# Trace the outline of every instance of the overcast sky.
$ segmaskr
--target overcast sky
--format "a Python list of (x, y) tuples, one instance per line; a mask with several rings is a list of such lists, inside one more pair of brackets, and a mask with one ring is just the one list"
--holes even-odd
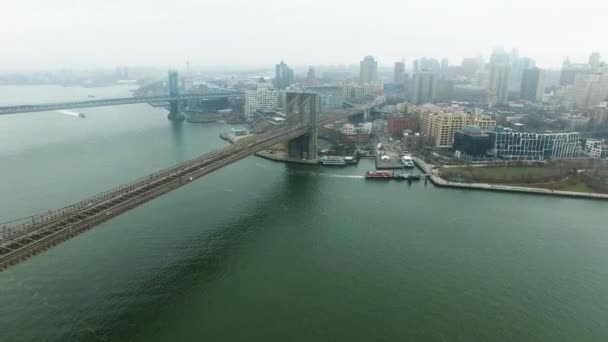
[(0, 0), (0, 69), (110, 66), (123, 65), (184, 65), (186, 60), (197, 65), (234, 64), (255, 65), (271, 65), (283, 59), (289, 64), (356, 64), (366, 55), (374, 55), (380, 63), (387, 65), (403, 58), (409, 61), (422, 56), (447, 57), (451, 64), (460, 62), (463, 57), (482, 55), (487, 57), (494, 46), (502, 45), (508, 50), (515, 46), (524, 55), (534, 58), (540, 67), (559, 67), (567, 55), (574, 61), (586, 62), (591, 51), (599, 51), (604, 58), (608, 57), (608, 27), (606, 23), (608, 0), (416, 0), (105, 0)]

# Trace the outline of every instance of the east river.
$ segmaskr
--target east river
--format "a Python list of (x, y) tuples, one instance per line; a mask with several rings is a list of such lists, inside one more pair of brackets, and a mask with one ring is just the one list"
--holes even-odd
[[(363, 180), (362, 175), (374, 165), (365, 160), (356, 167), (336, 168), (283, 164), (251, 156), (115, 218), (18, 265), (0, 273), (0, 341), (512, 341), (608, 341), (608, 215), (606, 202), (589, 200), (436, 188), (431, 185)], [(66, 205), (223, 145), (217, 134), (232, 128), (225, 124), (196, 124), (168, 122), (165, 110), (143, 104), (74, 110), (86, 114), (82, 119), (69, 112), (44, 112), (0, 117), (0, 222)], [(0, 86), (0, 105), (57, 101), (129, 95), (129, 87), (84, 88), (51, 86)]]

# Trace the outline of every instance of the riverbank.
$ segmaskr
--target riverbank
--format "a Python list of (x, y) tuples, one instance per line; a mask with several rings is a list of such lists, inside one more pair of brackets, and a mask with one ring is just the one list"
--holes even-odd
[[(608, 200), (608, 194), (569, 191), (530, 187), (507, 185), (501, 185), (485, 183), (463, 183), (451, 182), (440, 177), (437, 169), (434, 164), (429, 164), (417, 157), (412, 157), (415, 163), (429, 178), (433, 184), (439, 187), (467, 189), (475, 190), (494, 191), (543, 195), (548, 195), (577, 198)], [(304, 164), (313, 165), (319, 164), (319, 160), (303, 160), (289, 157), (282, 151), (262, 151), (255, 154), (255, 155), (272, 161)], [(229, 134), (223, 133), (219, 136), (233, 144), (240, 139), (245, 138), (250, 135), (236, 136)]]
[(553, 190), (548, 189), (527, 187), (489, 184), (485, 183), (458, 183), (450, 182), (440, 177), (437, 170), (433, 164), (429, 164), (417, 157), (413, 157), (414, 161), (418, 167), (424, 171), (429, 176), (432, 183), (437, 186), (444, 187), (491, 191), (513, 192), (520, 193), (524, 193), (542, 195), (549, 195), (580, 198), (608, 200), (608, 195), (606, 194)]

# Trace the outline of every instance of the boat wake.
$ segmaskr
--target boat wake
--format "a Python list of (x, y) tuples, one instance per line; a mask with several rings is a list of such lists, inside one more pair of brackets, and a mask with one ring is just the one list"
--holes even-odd
[(79, 115), (79, 113), (73, 111), (67, 110), (58, 110), (58, 112), (64, 114), (72, 116), (74, 116), (78, 117)]
[(366, 177), (359, 175), (352, 175), (332, 174), (328, 173), (308, 172), (304, 172), (300, 171), (298, 172), (294, 172), (295, 174), (299, 174), (311, 176), (317, 176), (331, 178), (354, 179), (363, 179)]
[(356, 175), (349, 175), (331, 174), (321, 174), (323, 173), (319, 174), (319, 175), (331, 178), (336, 178), (355, 179), (362, 179), (366, 178), (364, 176)]

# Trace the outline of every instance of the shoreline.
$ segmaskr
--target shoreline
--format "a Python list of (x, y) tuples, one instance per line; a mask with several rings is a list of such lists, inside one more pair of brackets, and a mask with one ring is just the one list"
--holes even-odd
[[(435, 186), (445, 188), (473, 190), (515, 193), (537, 195), (543, 195), (585, 199), (608, 200), (608, 194), (577, 192), (528, 187), (504, 185), (498, 185), (486, 183), (455, 183), (447, 181), (437, 175), (434, 165), (428, 164), (416, 156), (412, 158), (417, 167), (421, 169)], [(310, 165), (318, 165), (320, 160), (302, 160), (281, 156), (264, 151), (255, 154), (256, 156), (277, 162), (294, 163)], [(223, 139), (228, 141), (232, 144), (239, 139), (231, 135), (223, 133), (219, 136)]]
[(477, 190), (487, 191), (504, 192), (518, 193), (540, 195), (559, 196), (563, 197), (589, 199), (604, 200), (608, 200), (608, 194), (576, 192), (538, 188), (503, 185), (499, 185), (484, 183), (453, 183), (445, 180), (437, 175), (433, 165), (429, 165), (418, 157), (413, 157), (415, 164), (427, 174), (431, 181), (436, 186), (446, 188)]

